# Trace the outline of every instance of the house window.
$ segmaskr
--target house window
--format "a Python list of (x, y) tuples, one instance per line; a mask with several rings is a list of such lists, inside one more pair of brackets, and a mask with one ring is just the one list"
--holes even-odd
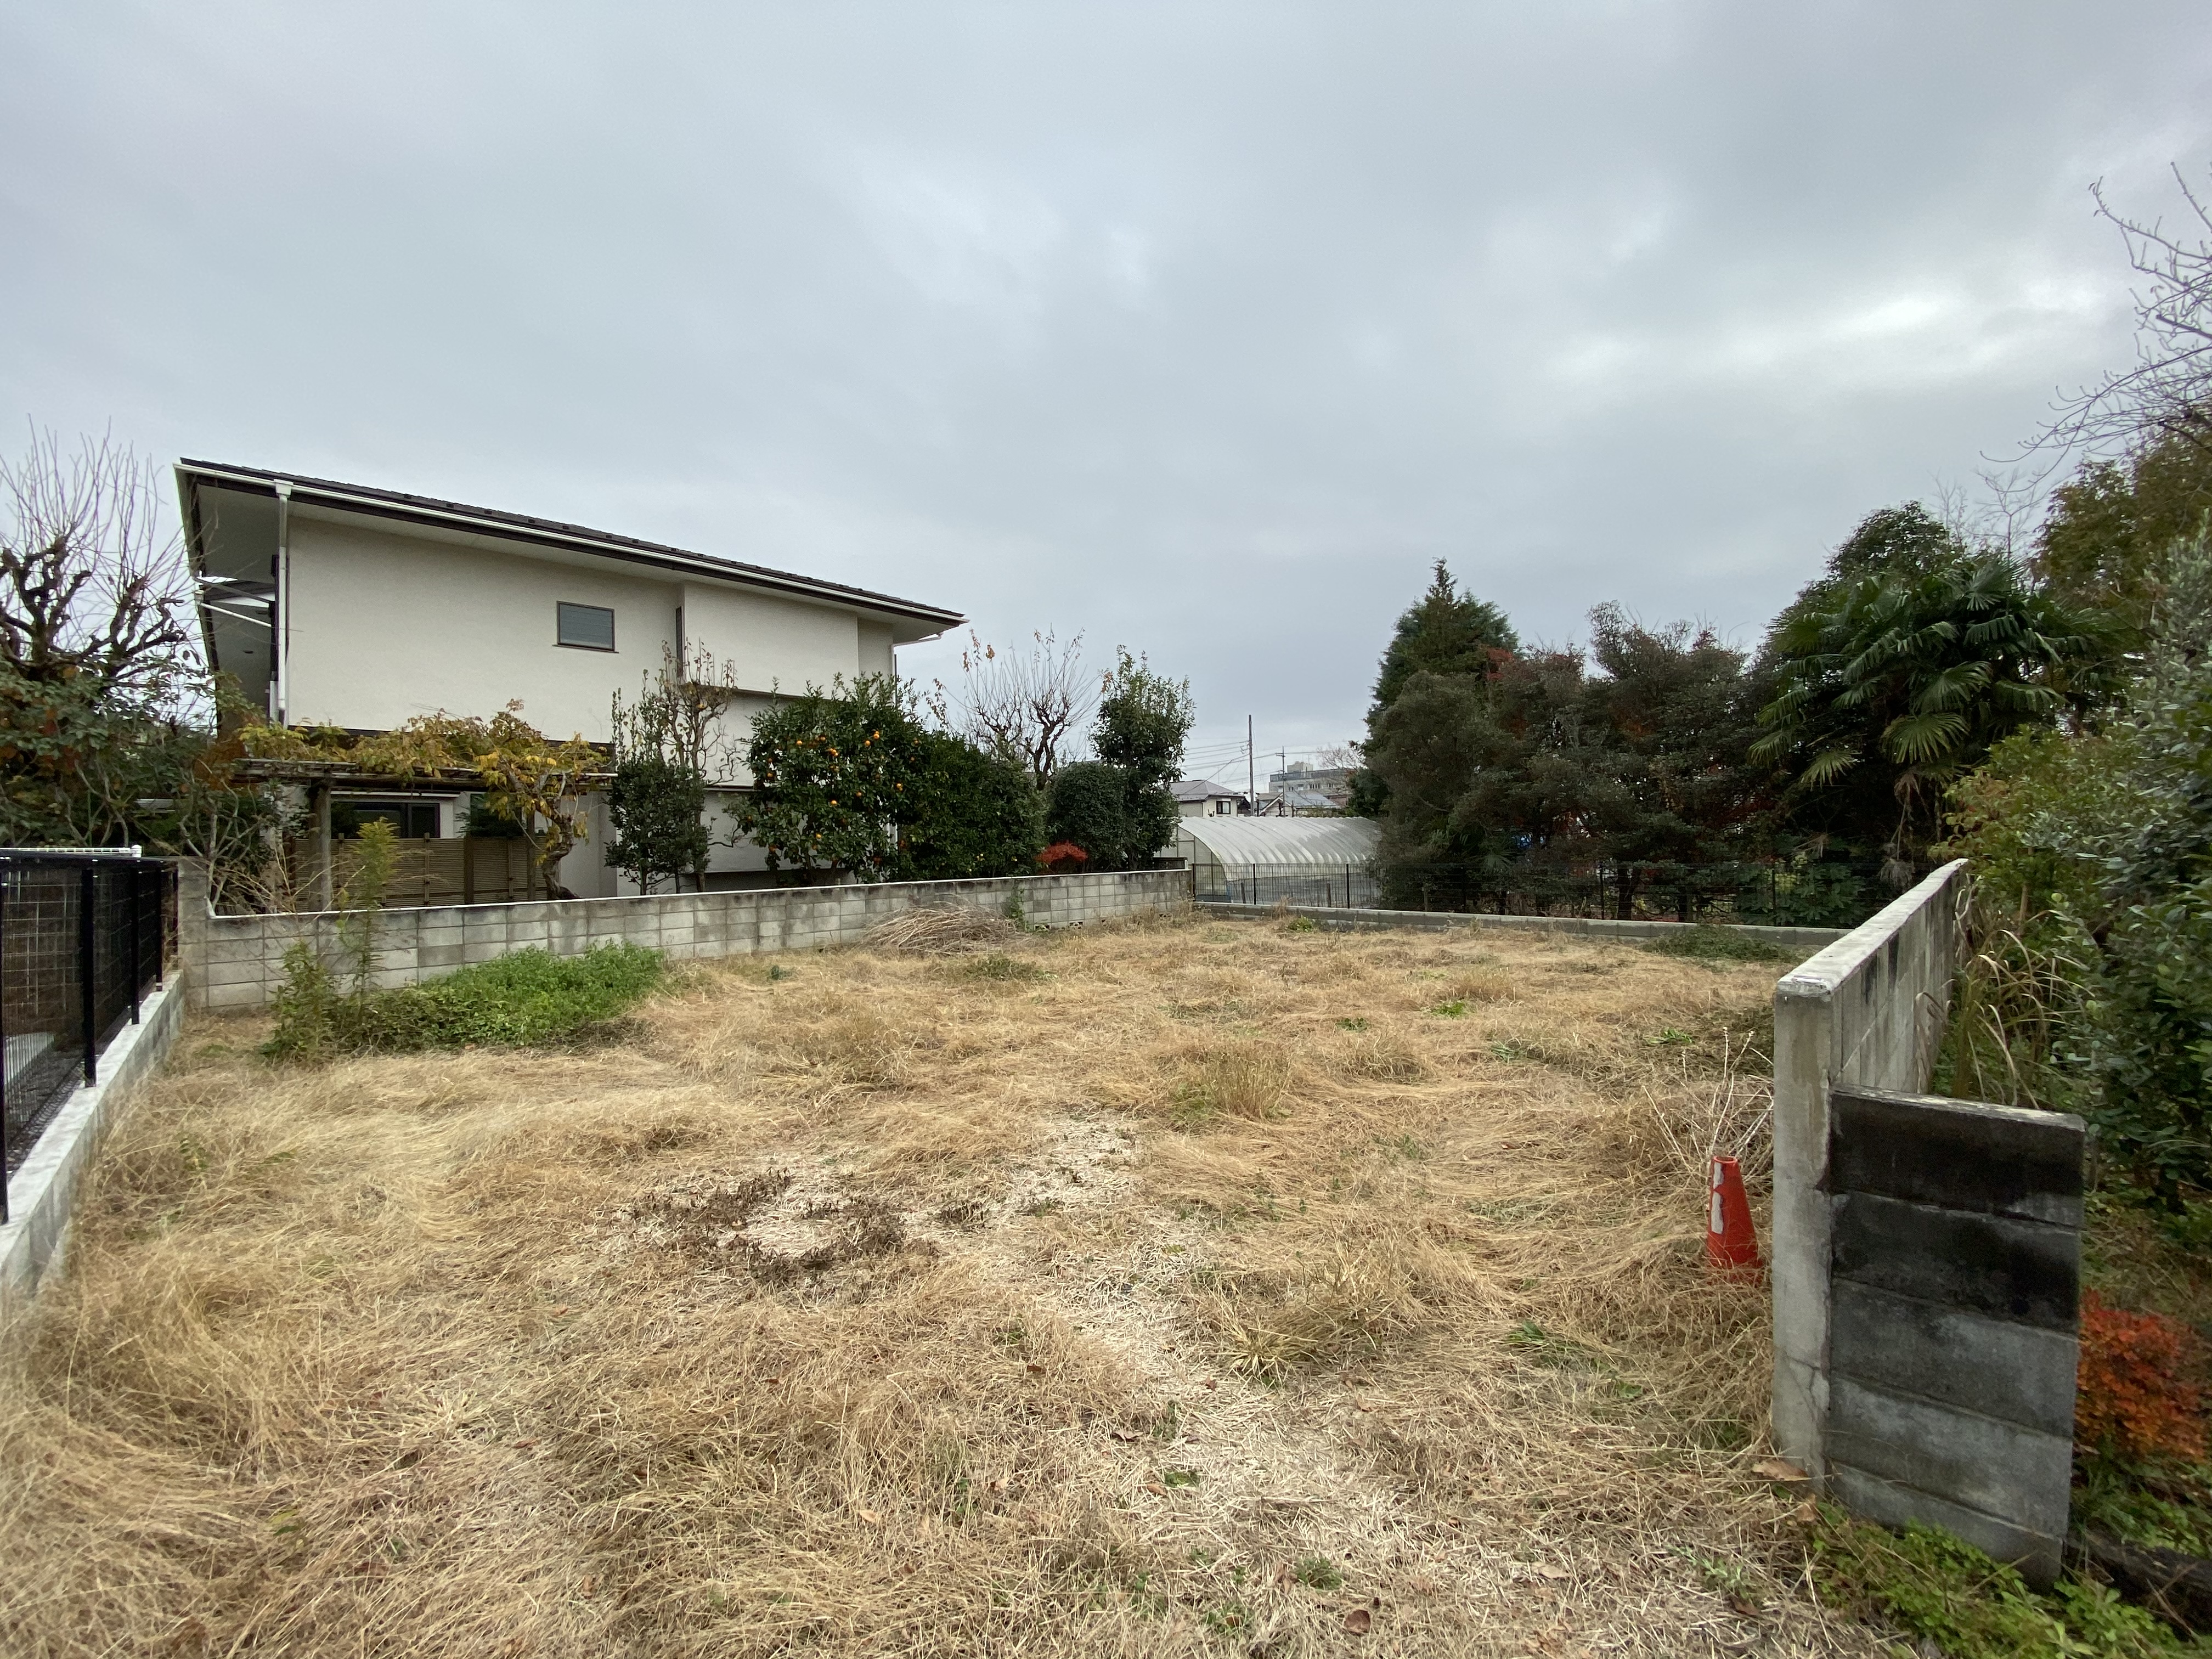
[(374, 819), (391, 823), (397, 835), (404, 838), (435, 838), (439, 833), (440, 809), (435, 802), (395, 800), (334, 799), (332, 803), (332, 826), (334, 834), (342, 837), (358, 835), (360, 824)]
[(615, 650), (615, 617), (611, 608), (560, 602), (556, 605), (557, 644), (565, 647), (606, 651)]

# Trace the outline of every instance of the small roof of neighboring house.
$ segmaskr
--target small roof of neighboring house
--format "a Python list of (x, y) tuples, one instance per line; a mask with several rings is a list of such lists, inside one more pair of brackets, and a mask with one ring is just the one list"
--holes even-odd
[(185, 459), (176, 468), (185, 513), (187, 534), (197, 550), (210, 527), (203, 522), (199, 493), (207, 489), (268, 497), (284, 486), (292, 503), (403, 521), (649, 566), (846, 605), (924, 626), (927, 633), (942, 632), (965, 620), (960, 613), (860, 588), (545, 519), (380, 489), (247, 466), (219, 464)]
[(1372, 819), (1349, 817), (1295, 818), (1220, 816), (1180, 819), (1176, 849), (1193, 862), (1263, 866), (1310, 865), (1316, 867), (1364, 865), (1376, 854), (1380, 826)]
[(1319, 791), (1307, 788), (1284, 787), (1273, 798), (1291, 811), (1334, 811), (1339, 810), (1340, 802)]
[(1242, 793), (1231, 787), (1207, 780), (1187, 780), (1176, 781), (1170, 787), (1171, 794), (1177, 802), (1200, 802), (1217, 799), (1242, 799)]

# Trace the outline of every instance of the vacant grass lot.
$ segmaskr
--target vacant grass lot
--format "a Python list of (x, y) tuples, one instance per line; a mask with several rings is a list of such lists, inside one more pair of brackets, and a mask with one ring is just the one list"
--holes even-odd
[(202, 1021), (109, 1146), (61, 1279), (9, 1343), (0, 1391), (0, 1650), (11, 1655), (1540, 1654), (1866, 1653), (1873, 1641), (1809, 1599), (1793, 1499), (1755, 1477), (1768, 1346), (1762, 1289), (1713, 1281), (1698, 1258), (1706, 1148), (1759, 1144), (1771, 966), (1674, 960), (1624, 947), (1515, 934), (1339, 934), (1170, 918), (939, 956), (860, 950), (689, 970), (603, 1047), (271, 1065), (255, 1021)]

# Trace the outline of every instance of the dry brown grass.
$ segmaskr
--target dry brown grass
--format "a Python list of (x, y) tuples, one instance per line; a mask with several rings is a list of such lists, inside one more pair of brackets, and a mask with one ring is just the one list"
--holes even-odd
[[(253, 1022), (200, 1021), (110, 1145), (83, 1207), (69, 1267), (6, 1342), (0, 1389), (0, 1649), (10, 1654), (1119, 1654), (1862, 1653), (1874, 1644), (1802, 1597), (1788, 1500), (1753, 1478), (1767, 1354), (1762, 1293), (1709, 1278), (1698, 1259), (1705, 1150), (1761, 1144), (1760, 1015), (1773, 975), (1534, 936), (1288, 933), (1273, 924), (1162, 921), (1013, 939), (988, 958), (872, 949), (697, 969), (644, 1012), (631, 1046), (556, 1055), (471, 1053), (275, 1070), (252, 1056)], [(1321, 1556), (1342, 1585), (1310, 1589), (1291, 1569)]]
[(919, 907), (870, 928), (865, 943), (872, 949), (945, 955), (1008, 941), (1018, 932), (1012, 920), (968, 908)]

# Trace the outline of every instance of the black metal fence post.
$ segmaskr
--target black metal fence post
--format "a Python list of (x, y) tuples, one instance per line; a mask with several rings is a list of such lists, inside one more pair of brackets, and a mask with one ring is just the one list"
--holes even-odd
[(88, 863), (82, 866), (79, 900), (79, 987), (82, 1013), (82, 1070), (85, 1083), (96, 1083), (97, 1021), (94, 994), (96, 957), (96, 866)]
[(8, 1067), (6, 1059), (6, 969), (8, 937), (7, 893), (11, 867), (5, 860), (0, 860), (0, 1224), (9, 1221), (8, 1177), (12, 1162), (12, 1140), (8, 1115)]
[(143, 929), (143, 908), (142, 897), (141, 866), (134, 863), (129, 869), (127, 878), (131, 1021), (135, 1025), (141, 1021), (140, 992), (142, 982), (142, 935)]

